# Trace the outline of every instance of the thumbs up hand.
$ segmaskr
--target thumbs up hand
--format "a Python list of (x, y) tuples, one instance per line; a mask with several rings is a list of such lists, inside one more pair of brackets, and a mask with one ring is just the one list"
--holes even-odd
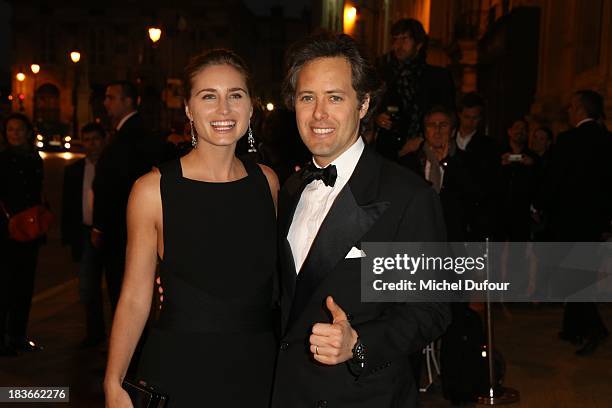
[(357, 333), (351, 326), (343, 309), (335, 302), (331, 296), (326, 297), (326, 307), (330, 311), (332, 318), (332, 323), (317, 323), (313, 326), (311, 335), (309, 339), (310, 343), (310, 350), (315, 360), (323, 364), (330, 365), (336, 365), (352, 359), (353, 355), (352, 351), (357, 341), (358, 337)]

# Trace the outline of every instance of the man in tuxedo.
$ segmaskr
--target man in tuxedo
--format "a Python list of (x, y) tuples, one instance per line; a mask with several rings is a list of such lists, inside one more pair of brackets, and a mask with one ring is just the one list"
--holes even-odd
[[(548, 212), (551, 240), (558, 242), (594, 242), (601, 241), (605, 233), (609, 231), (612, 218), (612, 193), (609, 186), (612, 185), (612, 171), (608, 163), (612, 148), (612, 137), (603, 124), (604, 116), (602, 95), (590, 90), (577, 91), (572, 97), (568, 109), (569, 118), (572, 129), (559, 135), (551, 156), (548, 180), (540, 194), (539, 207)], [(577, 303), (567, 302), (565, 309), (562, 330), (559, 334), (560, 338), (582, 346), (575, 352), (579, 355), (587, 355), (593, 353), (604, 338), (608, 336), (608, 331), (601, 318), (596, 303)], [(581, 276), (585, 283), (596, 281), (592, 273), (580, 270), (567, 272)]]
[(62, 242), (71, 246), (73, 260), (80, 262), (79, 273), (79, 294), (81, 303), (85, 306), (87, 335), (81, 343), (82, 347), (96, 346), (105, 340), (105, 328), (103, 315), (102, 292), (101, 281), (103, 269), (99, 251), (93, 247), (90, 237), (93, 220), (93, 195), (92, 184), (95, 174), (95, 167), (104, 146), (106, 135), (104, 128), (98, 124), (91, 123), (84, 126), (81, 131), (81, 140), (86, 156), (65, 167), (64, 176), (62, 210)]
[(104, 104), (113, 126), (114, 132), (109, 143), (104, 150), (96, 166), (96, 176), (93, 183), (93, 189), (95, 197), (94, 204), (92, 238), (94, 245), (102, 250), (108, 289), (113, 310), (117, 303), (122, 281), (127, 239), (126, 212), (127, 202), (132, 185), (139, 177), (151, 170), (161, 156), (162, 144), (147, 132), (143, 121), (137, 110), (138, 93), (134, 85), (126, 81), (118, 81), (107, 85)]
[(359, 133), (377, 96), (380, 84), (372, 68), (360, 54), (354, 41), (346, 35), (320, 34), (294, 46), (288, 56), (288, 72), (284, 86), (286, 104), (295, 110), (300, 136), (314, 157), (311, 164), (289, 178), (279, 197), (281, 339), (272, 400), (272, 407), (407, 407), (416, 405), (416, 388), (408, 357), (442, 334), (449, 322), (449, 311), (446, 305), (437, 303), (366, 303), (361, 301), (360, 256), (369, 256), (360, 249), (362, 242), (441, 241), (445, 239), (443, 219), (437, 194), (428, 184), (412, 172), (384, 159), (364, 145)]

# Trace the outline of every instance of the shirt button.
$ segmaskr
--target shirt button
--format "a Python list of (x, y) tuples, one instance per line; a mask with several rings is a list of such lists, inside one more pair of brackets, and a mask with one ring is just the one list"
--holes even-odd
[(319, 408), (325, 408), (329, 405), (328, 404), (326, 400), (319, 400), (317, 403), (316, 407)]
[(286, 351), (289, 347), (289, 343), (285, 342), (281, 342), (280, 346), (280, 350), (282, 351)]

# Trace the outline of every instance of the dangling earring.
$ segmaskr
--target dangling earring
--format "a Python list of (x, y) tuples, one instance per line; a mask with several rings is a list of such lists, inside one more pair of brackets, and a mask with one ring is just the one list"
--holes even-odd
[(255, 146), (255, 141), (251, 127), (251, 125), (249, 121), (248, 135), (247, 139), (249, 147), (248, 149), (248, 153), (253, 153), (257, 152), (257, 150)]
[(192, 121), (190, 121), (191, 142), (193, 148), (196, 148), (198, 143), (197, 138), (195, 133), (195, 129), (194, 122)]

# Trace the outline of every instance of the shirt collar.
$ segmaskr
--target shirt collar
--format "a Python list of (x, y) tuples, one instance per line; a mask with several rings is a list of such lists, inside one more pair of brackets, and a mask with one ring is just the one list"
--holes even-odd
[(116, 131), (119, 131), (126, 121), (137, 113), (136, 109), (122, 118), (116, 127)]
[(577, 123), (576, 128), (580, 126), (585, 123), (590, 122), (595, 120), (592, 118), (586, 118)]
[[(365, 147), (365, 145), (361, 137), (358, 137), (356, 142), (333, 161), (329, 165), (336, 165), (337, 174), (337, 178), (343, 180), (348, 180), (352, 174), (360, 158)], [(313, 157), (313, 162), (316, 167), (321, 168), (316, 162)]]

